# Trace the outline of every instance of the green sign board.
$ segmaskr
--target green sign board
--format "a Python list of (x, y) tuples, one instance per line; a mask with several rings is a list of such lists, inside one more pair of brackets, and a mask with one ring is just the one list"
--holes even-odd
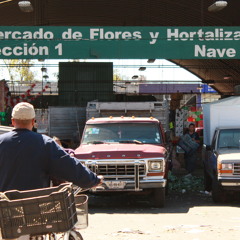
[(35, 27), (27, 26), (18, 27), (14, 26), (0, 26), (0, 59), (97, 59), (147, 59), (151, 58), (178, 59), (240, 59), (240, 27), (94, 27), (48, 26), (39, 26)]

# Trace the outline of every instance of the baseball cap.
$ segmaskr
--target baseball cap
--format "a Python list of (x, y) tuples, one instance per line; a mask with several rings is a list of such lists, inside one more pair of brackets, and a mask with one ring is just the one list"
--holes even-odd
[(26, 120), (35, 118), (35, 111), (33, 105), (29, 103), (25, 102), (22, 102), (15, 105), (12, 111), (12, 117), (13, 119)]

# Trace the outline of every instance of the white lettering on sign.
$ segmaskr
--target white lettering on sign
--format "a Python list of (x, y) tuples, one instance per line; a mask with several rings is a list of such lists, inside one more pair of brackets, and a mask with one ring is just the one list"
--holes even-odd
[(55, 48), (58, 52), (58, 55), (61, 56), (63, 52), (62, 51), (62, 43), (59, 43), (59, 44), (55, 46)]
[(29, 56), (27, 55), (34, 56), (39, 55), (44, 56), (49, 55), (49, 48), (46, 46), (35, 46), (35, 43), (29, 46), (27, 43), (24, 43), (23, 46), (17, 46), (13, 47), (7, 46), (0, 49), (0, 55), (9, 57), (10, 56)]
[(67, 29), (69, 30), (63, 32), (62, 34), (62, 38), (63, 40), (67, 39), (71, 39), (78, 40), (82, 39), (82, 33), (78, 31), (73, 32), (71, 28)]
[(133, 39), (134, 40), (138, 40), (142, 38), (141, 33), (140, 31), (131, 32), (129, 31), (123, 31), (125, 32), (119, 31), (109, 31), (105, 32), (103, 28), (91, 28), (90, 31), (90, 39), (93, 40), (99, 40), (97, 39), (104, 40), (116, 40), (120, 39), (127, 40)]
[(227, 57), (231, 58), (236, 56), (236, 50), (232, 48), (225, 48), (219, 49), (211, 48), (207, 48), (206, 45), (201, 46), (197, 45), (195, 45), (195, 49), (194, 54), (195, 57), (205, 57), (214, 58), (223, 57), (227, 56)]
[(187, 32), (185, 31), (179, 32), (179, 29), (167, 29), (167, 40), (169, 41), (173, 40), (178, 41), (178, 40), (185, 41), (192, 41), (197, 39), (198, 37), (198, 40), (203, 41), (203, 35), (204, 33), (202, 29), (197, 30), (199, 31)]
[(152, 40), (148, 43), (153, 44), (155, 44), (159, 35), (159, 32), (154, 32), (156, 33), (152, 32), (149, 32), (151, 39)]
[[(153, 56), (156, 58), (173, 58), (175, 53), (178, 52), (179, 57), (183, 59), (200, 58), (234, 58), (239, 57), (238, 53), (240, 45), (237, 41), (240, 41), (240, 29), (237, 27), (146, 27), (78, 27), (74, 26), (58, 27), (46, 27), (42, 26), (36, 27), (13, 27), (2, 26), (0, 29), (0, 58), (43, 58), (43, 56), (56, 58), (60, 57), (69, 58), (91, 58), (97, 56), (92, 53), (92, 44), (98, 51), (97, 57), (101, 58), (114, 57), (113, 52), (116, 50), (115, 54), (127, 59), (133, 57), (135, 58)], [(192, 52), (186, 51), (188, 48), (194, 49)], [(107, 51), (111, 49), (114, 51)]]
[(34, 32), (26, 31), (21, 32), (19, 31), (0, 31), (0, 39), (35, 39), (44, 39), (48, 40), (50, 39), (54, 39), (54, 35), (53, 32), (49, 31), (44, 32), (43, 28), (39, 28), (39, 30)]
[(193, 41), (195, 40), (200, 41), (205, 41), (203, 40), (210, 41), (230, 41), (234, 40), (235, 41), (239, 41), (240, 39), (240, 31), (226, 31), (225, 32), (223, 28), (217, 28), (212, 31), (203, 31), (203, 29), (199, 29), (196, 31), (179, 31), (179, 29), (174, 28), (176, 29), (167, 29), (167, 40), (170, 41), (174, 40), (175, 41)]

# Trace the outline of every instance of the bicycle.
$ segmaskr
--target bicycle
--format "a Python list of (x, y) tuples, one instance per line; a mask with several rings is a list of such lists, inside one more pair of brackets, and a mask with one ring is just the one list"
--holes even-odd
[(83, 190), (80, 188), (73, 190), (73, 185), (70, 183), (65, 183), (55, 187), (46, 188), (26, 191), (20, 191), (14, 190), (5, 192), (0, 194), (0, 226), (3, 239), (13, 238), (17, 238), (21, 236), (29, 235), (29, 240), (55, 240), (59, 239), (66, 240), (83, 240), (83, 238), (79, 231), (74, 226), (79, 220), (79, 229), (85, 229), (88, 225), (88, 195), (77, 195)]

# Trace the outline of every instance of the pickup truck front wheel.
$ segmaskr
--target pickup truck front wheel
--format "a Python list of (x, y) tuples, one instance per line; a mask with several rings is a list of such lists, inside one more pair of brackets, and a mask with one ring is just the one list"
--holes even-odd
[(212, 198), (215, 203), (221, 203), (226, 201), (226, 191), (224, 191), (222, 187), (219, 183), (215, 177), (212, 182)]
[(156, 207), (160, 208), (164, 207), (165, 203), (165, 188), (155, 188), (157, 189), (153, 189), (153, 203), (154, 207)]

